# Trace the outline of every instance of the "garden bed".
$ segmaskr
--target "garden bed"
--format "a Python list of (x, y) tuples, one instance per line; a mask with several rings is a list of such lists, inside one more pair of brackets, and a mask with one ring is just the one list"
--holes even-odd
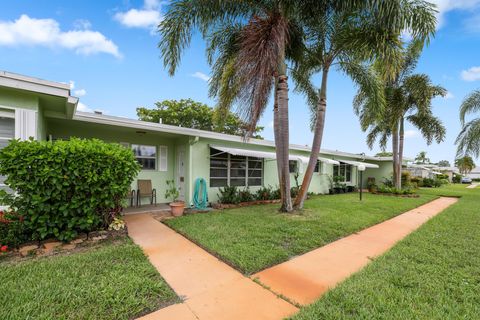
[(214, 203), (212, 204), (212, 208), (217, 209), (230, 209), (250, 206), (257, 205), (271, 204), (280, 203), (281, 199), (278, 199), (274, 200), (259, 200), (246, 202), (242, 202), (235, 204), (230, 204)]

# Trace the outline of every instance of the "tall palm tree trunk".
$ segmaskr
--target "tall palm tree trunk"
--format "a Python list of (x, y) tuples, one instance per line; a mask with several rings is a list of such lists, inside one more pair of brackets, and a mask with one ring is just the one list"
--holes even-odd
[(398, 127), (398, 123), (395, 123), (392, 132), (392, 145), (393, 165), (393, 177), (392, 175), (394, 187), (395, 186), (396, 188), (398, 185), (398, 148), (399, 142)]
[[(274, 139), (277, 151), (283, 149), (282, 142), (280, 138), (280, 134), (279, 130), (280, 126), (279, 124), (278, 105), (278, 78), (275, 78), (274, 102), (273, 113), (273, 121)], [(278, 151), (277, 154), (277, 168), (279, 185), (281, 185), (283, 178), (282, 179), (283, 173), (283, 162), (281, 157), (278, 157)], [(285, 192), (284, 188), (280, 186), (280, 194), (283, 204), (283, 200), (285, 197)]]
[(402, 169), (403, 159), (404, 139), (404, 120), (403, 116), (400, 120), (399, 139), (398, 153), (397, 174), (397, 178), (398, 184), (397, 188), (400, 189), (402, 188)]
[(319, 97), (317, 105), (316, 116), (312, 146), (309, 162), (299, 191), (294, 203), (294, 209), (303, 209), (304, 204), (308, 191), (321, 148), (325, 123), (325, 117), (327, 102), (326, 94), (327, 92), (327, 84), (329, 68), (327, 67), (323, 69), (321, 87), (319, 91)]
[(282, 202), (280, 210), (284, 212), (291, 212), (293, 209), (290, 188), (289, 159), (289, 139), (288, 106), (288, 91), (287, 76), (283, 73), (278, 77), (277, 96), (277, 126), (278, 124), (277, 132), (277, 136), (275, 140), (276, 148), (278, 170), (280, 174), (279, 179), (281, 194), (283, 194)]

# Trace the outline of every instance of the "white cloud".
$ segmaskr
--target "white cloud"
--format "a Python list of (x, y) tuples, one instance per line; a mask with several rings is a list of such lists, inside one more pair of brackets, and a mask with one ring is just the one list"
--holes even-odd
[(272, 120), (268, 123), (268, 126), (269, 128), (273, 128), (274, 124), (274, 121)]
[(448, 100), (449, 99), (453, 99), (454, 97), (454, 95), (450, 92), (448, 91), (444, 97), (443, 98)]
[(463, 80), (471, 82), (472, 81), (480, 80), (480, 66), (475, 66), (473, 67), (472, 67), (467, 70), (463, 70), (461, 73), (461, 77)]
[(438, 24), (437, 28), (441, 28), (445, 22), (445, 16), (447, 12), (455, 10), (471, 10), (480, 7), (480, 0), (430, 0), (429, 2), (436, 4), (438, 12), (437, 15)]
[(405, 138), (414, 138), (419, 136), (419, 132), (416, 130), (406, 130), (404, 133)]
[(62, 31), (57, 21), (53, 19), (41, 19), (31, 18), (27, 15), (23, 14), (16, 21), (0, 21), (0, 46), (20, 46), (24, 45), (33, 46), (59, 47), (69, 49), (79, 54), (89, 55), (99, 53), (108, 53), (120, 59), (121, 55), (116, 44), (112, 41), (108, 39), (101, 33), (97, 31), (87, 30), (80, 30)]
[(71, 90), (73, 90), (75, 87), (75, 82), (72, 80), (69, 81), (70, 89)]
[(129, 28), (141, 28), (150, 29), (152, 33), (153, 33), (158, 25), (162, 20), (162, 15), (160, 11), (160, 2), (156, 0), (145, 0), (143, 8), (138, 9), (133, 8), (125, 12), (119, 12), (115, 14), (114, 19), (121, 23), (123, 25)]
[(78, 89), (80, 90), (75, 90), (74, 92), (74, 96), (79, 97), (85, 96), (86, 94), (86, 90), (84, 89)]
[(196, 72), (192, 74), (191, 75), (191, 76), (202, 80), (207, 82), (210, 81), (210, 77), (207, 75), (201, 72), (197, 72), (199, 71)]
[(87, 112), (93, 112), (93, 109), (90, 108), (81, 102), (79, 101), (77, 105), (77, 109), (78, 111)]

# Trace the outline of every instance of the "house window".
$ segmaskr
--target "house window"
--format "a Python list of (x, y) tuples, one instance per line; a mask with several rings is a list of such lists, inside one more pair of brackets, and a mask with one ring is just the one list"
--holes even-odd
[(298, 161), (294, 160), (289, 160), (289, 171), (290, 173), (294, 173), (298, 172)]
[(351, 180), (352, 166), (348, 164), (342, 163), (339, 164), (341, 165), (334, 165), (333, 168), (333, 177), (338, 176), (343, 178), (343, 182), (351, 182)]
[[(14, 139), (15, 135), (15, 120), (13, 111), (11, 115), (7, 112), (2, 112), (2, 116), (0, 116), (0, 149), (2, 149), (8, 145), (10, 140)], [(0, 189), (10, 193), (13, 191), (5, 185), (5, 181), (6, 177), (4, 176), (0, 176)]]
[(156, 168), (156, 147), (154, 146), (142, 145), (132, 144), (131, 147), (138, 162), (142, 167), (143, 170), (155, 170)]
[(262, 186), (263, 166), (263, 159), (259, 158), (231, 155), (212, 148), (210, 150), (210, 187), (215, 187), (236, 186), (240, 187), (251, 186)]
[(314, 170), (314, 172), (319, 173), (321, 172), (321, 164), (320, 160), (317, 160)]
[(15, 133), (15, 120), (12, 115), (12, 117), (0, 117), (0, 149), (2, 149), (7, 146), (10, 140), (14, 139)]

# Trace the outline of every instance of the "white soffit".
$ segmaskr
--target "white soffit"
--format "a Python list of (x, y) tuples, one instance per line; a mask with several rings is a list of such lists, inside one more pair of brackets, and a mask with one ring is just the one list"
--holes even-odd
[(364, 162), (353, 161), (347, 160), (340, 160), (340, 162), (341, 162), (352, 165), (357, 167), (361, 165), (365, 166), (367, 168), (379, 168), (379, 166), (378, 165)]
[[(239, 148), (234, 148), (214, 145), (210, 145), (210, 147), (216, 149), (220, 151), (234, 155), (254, 157), (270, 159), (276, 159), (276, 153), (272, 152), (259, 151)], [(293, 155), (289, 154), (289, 160), (299, 161), (307, 165), (309, 161), (309, 157), (297, 155)], [(318, 157), (319, 160), (328, 164), (339, 164), (339, 161), (321, 157)]]

